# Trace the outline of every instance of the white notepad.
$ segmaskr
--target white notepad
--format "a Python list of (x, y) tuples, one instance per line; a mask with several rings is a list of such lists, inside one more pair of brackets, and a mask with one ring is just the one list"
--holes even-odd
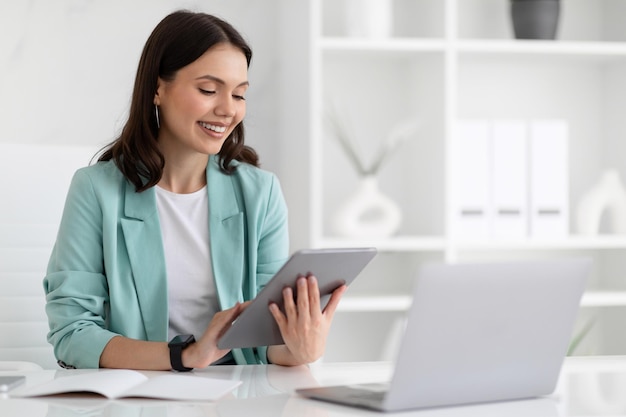
[(241, 381), (209, 378), (191, 373), (187, 374), (159, 374), (158, 376), (150, 377), (141, 372), (130, 370), (102, 370), (102, 371), (83, 373), (79, 371), (69, 371), (76, 374), (69, 375), (62, 373), (56, 378), (50, 381), (30, 387), (15, 390), (11, 393), (11, 397), (28, 397), (45, 396), (68, 393), (91, 392), (112, 399), (137, 397), (173, 400), (198, 401), (215, 401), (230, 392), (242, 383)]

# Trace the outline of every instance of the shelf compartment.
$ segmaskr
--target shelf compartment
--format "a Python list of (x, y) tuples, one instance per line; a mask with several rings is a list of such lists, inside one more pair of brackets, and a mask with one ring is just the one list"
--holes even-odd
[[(323, 228), (319, 236), (332, 237), (335, 233), (331, 224), (333, 216), (359, 184), (361, 176), (339, 144), (337, 132), (328, 118), (336, 120), (349, 135), (352, 146), (365, 166), (370, 166), (394, 130), (406, 125), (415, 126), (388, 157), (376, 175), (380, 191), (401, 206), (403, 218), (398, 235), (442, 235), (444, 228), (444, 133), (443, 73), (444, 61), (443, 54), (421, 54), (417, 56), (390, 53), (382, 59), (366, 54), (324, 54), (321, 71), (322, 87), (319, 112), (321, 129), (317, 140), (320, 146), (318, 167), (324, 192), (316, 203), (322, 206)], [(413, 178), (408, 183), (401, 178)]]
[[(559, 22), (556, 36), (558, 40), (595, 41), (621, 42), (626, 41), (626, 31), (623, 24), (623, 17), (626, 13), (626, 4), (621, 0), (561, 0)], [(514, 39), (514, 34), (510, 9), (510, 1), (492, 0), (455, 0), (457, 8), (456, 13), (456, 24), (458, 37), (464, 39)]]
[[(445, 2), (440, 0), (376, 0), (391, 4), (391, 26), (390, 37), (427, 37), (440, 38), (444, 36)], [(360, 38), (351, 33), (349, 21), (349, 15), (356, 16), (355, 12), (349, 9), (352, 3), (362, 8), (368, 6), (364, 0), (317, 0), (321, 5), (321, 32), (323, 36), (344, 37), (348, 39)]]

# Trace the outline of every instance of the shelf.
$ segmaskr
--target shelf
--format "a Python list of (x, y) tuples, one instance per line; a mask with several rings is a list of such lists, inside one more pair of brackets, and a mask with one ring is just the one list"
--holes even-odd
[(454, 248), (458, 250), (469, 251), (494, 251), (517, 250), (585, 250), (608, 249), (626, 249), (626, 236), (608, 236), (571, 236), (567, 238), (559, 239), (535, 239), (515, 240), (511, 241), (503, 240), (477, 241), (457, 242), (453, 244)]
[(391, 38), (380, 40), (335, 37), (320, 39), (317, 43), (317, 47), (327, 52), (370, 52), (374, 53), (415, 52), (441, 52), (450, 51), (465, 54), (496, 54), (500, 57), (509, 55), (514, 56), (521, 56), (546, 57), (552, 59), (562, 57), (582, 58), (586, 60), (601, 61), (622, 60), (626, 59), (626, 43), (613, 42), (581, 41), (510, 40), (459, 40), (449, 41), (442, 39)]
[(453, 48), (459, 52), (506, 54), (511, 54), (556, 55), (569, 55), (615, 57), (626, 58), (626, 44), (614, 42), (551, 41), (533, 40), (461, 40), (453, 43)]
[[(343, 312), (403, 312), (408, 310), (411, 304), (412, 297), (407, 295), (397, 295), (395, 296), (347, 296), (343, 298), (338, 307), (338, 311)], [(596, 307), (626, 307), (626, 291), (591, 291), (584, 294), (581, 301), (581, 307), (589, 308)]]
[(626, 291), (591, 291), (584, 294), (581, 303), (581, 307), (615, 307), (626, 306)]
[(444, 238), (440, 237), (410, 237), (394, 237), (381, 239), (371, 238), (362, 238), (358, 239), (344, 238), (323, 238), (317, 241), (315, 247), (324, 248), (330, 248), (334, 247), (338, 248), (351, 247), (375, 247), (380, 251), (395, 251), (408, 252), (431, 251), (443, 251), (446, 247), (446, 242)]
[(407, 311), (411, 304), (412, 296), (346, 296), (341, 301), (338, 307), (338, 311), (345, 312), (402, 312)]
[(342, 37), (328, 38), (320, 39), (317, 44), (318, 48), (328, 51), (337, 51), (344, 52), (348, 51), (383, 52), (443, 52), (446, 48), (446, 44), (445, 40), (427, 39), (394, 38), (379, 40), (374, 40)]
[(442, 237), (418, 237), (404, 236), (379, 239), (375, 238), (338, 238), (328, 237), (319, 239), (313, 246), (317, 248), (375, 247), (380, 251), (420, 252), (425, 251), (443, 251), (450, 249), (461, 251), (497, 251), (534, 250), (592, 250), (615, 249), (626, 249), (626, 236), (607, 236), (572, 236), (561, 239), (550, 239), (500, 240), (468, 241), (449, 241)]

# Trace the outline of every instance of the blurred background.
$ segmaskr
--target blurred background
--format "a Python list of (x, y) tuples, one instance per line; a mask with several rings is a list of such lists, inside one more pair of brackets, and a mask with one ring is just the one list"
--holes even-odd
[[(262, 167), (278, 174), (290, 211), (291, 248), (375, 246), (380, 252), (349, 290), (334, 323), (325, 361), (393, 359), (417, 269), (422, 263), (522, 260), (582, 256), (594, 258), (594, 269), (573, 338), (573, 354), (626, 354), (626, 338), (621, 330), (626, 311), (626, 193), (622, 184), (626, 172), (623, 110), (626, 104), (626, 2), (618, 0), (269, 0), (134, 0), (6, 0), (0, 3), (0, 335), (0, 359), (34, 360), (49, 368), (55, 365), (45, 338), (47, 330), (41, 284), (72, 173), (118, 135), (126, 117), (140, 50), (155, 25), (168, 13), (182, 8), (214, 14), (232, 23), (252, 45), (253, 53), (245, 123), (248, 143), (260, 153)], [(542, 3), (537, 11), (519, 3)]]

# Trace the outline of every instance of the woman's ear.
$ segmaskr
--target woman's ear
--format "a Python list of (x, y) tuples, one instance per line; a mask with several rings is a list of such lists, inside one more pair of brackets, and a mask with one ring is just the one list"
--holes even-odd
[(163, 83), (160, 77), (157, 80), (156, 92), (155, 93), (153, 101), (153, 104), (158, 105), (156, 106), (160, 105), (160, 94)]

